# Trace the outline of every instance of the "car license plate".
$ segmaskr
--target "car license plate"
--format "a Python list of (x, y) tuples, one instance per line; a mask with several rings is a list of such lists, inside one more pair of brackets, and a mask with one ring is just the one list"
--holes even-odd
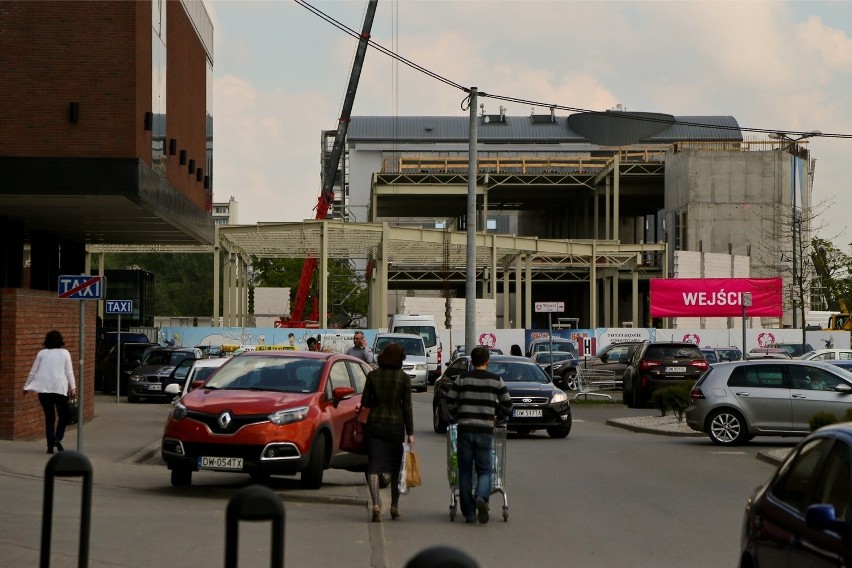
[(542, 417), (542, 409), (515, 409), (513, 412), (513, 416), (519, 418), (529, 418)]
[(157, 391), (162, 390), (162, 385), (160, 384), (150, 384), (147, 386), (148, 390)]
[(684, 366), (669, 366), (671, 367), (666, 367), (666, 372), (669, 373), (685, 373), (686, 371), (686, 367)]
[(243, 468), (243, 458), (227, 457), (214, 457), (200, 456), (198, 465), (199, 469), (222, 470), (241, 471)]

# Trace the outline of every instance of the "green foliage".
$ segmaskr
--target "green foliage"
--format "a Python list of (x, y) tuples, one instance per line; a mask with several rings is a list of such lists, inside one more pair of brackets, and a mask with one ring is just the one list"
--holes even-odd
[(661, 411), (661, 416), (666, 416), (668, 412), (672, 412), (680, 423), (683, 421), (685, 409), (691, 404), (690, 392), (693, 386), (692, 382), (658, 389), (653, 392), (651, 398), (651, 405)]
[(154, 297), (154, 311), (157, 316), (187, 317), (212, 314), (213, 300), (213, 254), (167, 253), (112, 253), (105, 255), (105, 269), (114, 269), (138, 268), (147, 270), (155, 274)]
[(844, 253), (829, 241), (815, 237), (811, 242), (812, 248), (815, 252), (820, 246), (825, 252), (825, 267), (828, 273), (828, 278), (818, 277), (815, 281), (816, 286), (812, 292), (814, 300), (822, 299), (821, 305), (812, 309), (824, 309), (832, 311), (841, 311), (840, 300), (844, 300), (847, 307), (852, 307), (852, 257)]
[[(330, 259), (328, 263), (328, 297), (330, 314), (329, 321), (341, 327), (362, 326), (361, 320), (366, 316), (368, 304), (367, 288), (362, 274), (356, 271), (353, 265), (346, 260)], [(261, 258), (252, 256), (251, 261), (255, 276), (255, 285), (261, 287), (289, 287), (291, 291), (291, 307), (296, 294), (305, 259)], [(316, 272), (311, 287), (310, 297), (315, 297), (317, 292)], [(305, 308), (306, 316), (311, 312), (313, 304), (310, 298)]]
[(837, 418), (834, 414), (827, 412), (817, 412), (809, 421), (809, 426), (812, 432), (823, 426), (829, 425), (838, 422)]

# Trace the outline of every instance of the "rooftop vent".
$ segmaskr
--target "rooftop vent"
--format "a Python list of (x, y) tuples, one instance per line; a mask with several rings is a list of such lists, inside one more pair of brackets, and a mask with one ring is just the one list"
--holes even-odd
[(493, 123), (504, 124), (506, 123), (506, 118), (505, 114), (506, 108), (501, 105), (499, 108), (500, 110), (500, 114), (494, 115), (485, 114), (484, 108), (484, 104), (480, 104), (481, 114), (481, 122), (484, 124), (489, 124)]
[(533, 108), (531, 112), (531, 120), (533, 124), (549, 124), (556, 123), (555, 107), (550, 107), (550, 115), (536, 115)]

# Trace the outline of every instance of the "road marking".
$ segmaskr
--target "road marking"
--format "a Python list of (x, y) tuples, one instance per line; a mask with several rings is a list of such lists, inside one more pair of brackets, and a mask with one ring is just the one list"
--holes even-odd
[(712, 454), (727, 455), (744, 455), (748, 452), (742, 451), (716, 451), (710, 453)]

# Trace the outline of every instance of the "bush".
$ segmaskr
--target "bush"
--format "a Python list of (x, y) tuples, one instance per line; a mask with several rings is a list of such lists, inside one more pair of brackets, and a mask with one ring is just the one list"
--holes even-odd
[[(812, 432), (823, 426), (830, 425), (839, 421), (835, 415), (828, 412), (817, 412), (809, 421), (809, 426)], [(850, 415), (848, 409), (846, 415)]]
[(651, 397), (651, 405), (661, 411), (661, 416), (666, 416), (668, 412), (672, 412), (680, 423), (683, 421), (685, 409), (691, 404), (690, 393), (694, 384), (688, 383), (655, 390)]

